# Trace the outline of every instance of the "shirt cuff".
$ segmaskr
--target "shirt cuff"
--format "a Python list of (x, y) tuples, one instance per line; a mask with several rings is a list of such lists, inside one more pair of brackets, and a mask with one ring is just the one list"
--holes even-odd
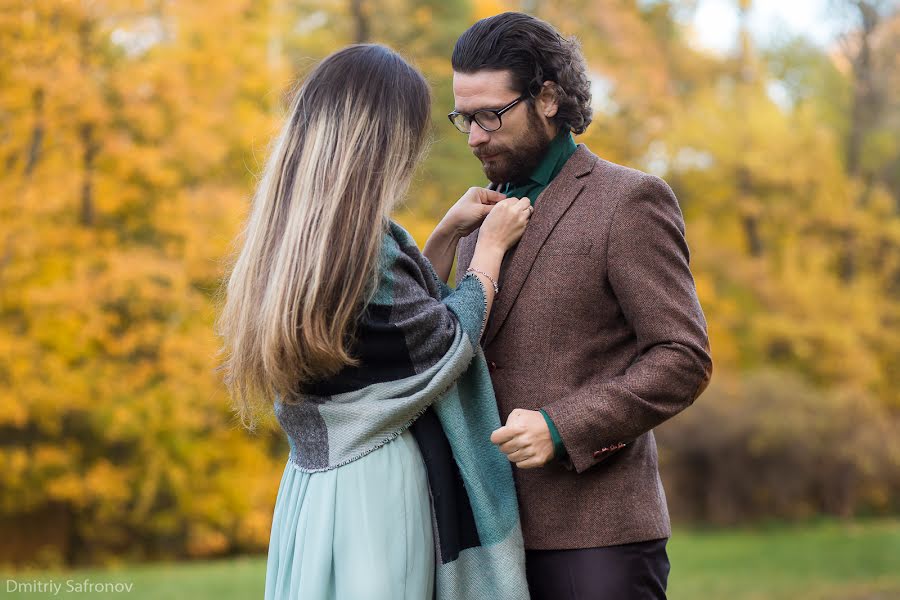
[(564, 445), (558, 430), (546, 411), (540, 408), (539, 412), (542, 414), (549, 429), (554, 449), (554, 459), (559, 459), (563, 458), (567, 455), (567, 451)]

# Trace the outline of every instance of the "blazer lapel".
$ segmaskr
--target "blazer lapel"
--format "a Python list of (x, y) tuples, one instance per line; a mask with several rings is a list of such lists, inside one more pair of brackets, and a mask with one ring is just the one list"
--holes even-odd
[(541, 194), (541, 200), (535, 204), (535, 210), (521, 240), (504, 258), (499, 281), (500, 292), (494, 301), (491, 314), (483, 341), (485, 347), (492, 341), (503, 324), (529, 274), (537, 254), (559, 220), (583, 189), (584, 185), (580, 178), (591, 172), (597, 160), (596, 156), (588, 150), (584, 144), (579, 144), (577, 150), (567, 162), (559, 173)]

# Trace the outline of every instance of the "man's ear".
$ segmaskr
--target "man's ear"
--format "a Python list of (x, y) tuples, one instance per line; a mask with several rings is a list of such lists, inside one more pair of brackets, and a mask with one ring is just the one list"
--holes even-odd
[(547, 118), (551, 118), (556, 115), (558, 111), (559, 93), (559, 85), (552, 81), (545, 81), (537, 97), (538, 111)]

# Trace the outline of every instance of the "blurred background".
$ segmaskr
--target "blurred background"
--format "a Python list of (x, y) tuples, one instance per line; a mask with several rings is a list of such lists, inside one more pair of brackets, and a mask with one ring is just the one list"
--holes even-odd
[(425, 72), (434, 89), (433, 146), (398, 217), (422, 245), (434, 224), (469, 186), (485, 184), (478, 162), (444, 115), (453, 108), (449, 57), (457, 36), (477, 19), (508, 10), (525, 10), (580, 38), (593, 80), (594, 122), (578, 140), (606, 159), (660, 175), (673, 187), (684, 211), (698, 293), (709, 323), (715, 371), (711, 386), (695, 405), (658, 430), (661, 466), (673, 518), (671, 598), (900, 598), (900, 11), (899, 2), (869, 0), (553, 0), (0, 0), (0, 572), (5, 575), (0, 597), (41, 597), (19, 586), (20, 582), (79, 580), (133, 582), (132, 598), (260, 598), (274, 500), (289, 446), (273, 421), (252, 435), (239, 427), (216, 371), (218, 342), (212, 330), (221, 279), (271, 139), (284, 117), (286, 98), (318, 59), (349, 42), (378, 41), (397, 49)]

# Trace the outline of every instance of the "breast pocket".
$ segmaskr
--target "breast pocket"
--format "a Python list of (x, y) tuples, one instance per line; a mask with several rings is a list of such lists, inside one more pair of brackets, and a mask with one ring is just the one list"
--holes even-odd
[(549, 242), (542, 246), (539, 255), (543, 257), (556, 256), (577, 256), (590, 254), (592, 247), (592, 242), (588, 239), (581, 239), (577, 240), (554, 240)]
[(602, 264), (596, 255), (598, 247), (591, 238), (578, 238), (570, 236), (562, 239), (549, 240), (541, 249), (529, 277), (539, 291), (537, 296), (527, 304), (532, 313), (542, 318), (554, 345), (567, 343), (570, 339), (585, 335), (588, 331), (592, 331), (596, 320), (598, 289), (601, 279)]

